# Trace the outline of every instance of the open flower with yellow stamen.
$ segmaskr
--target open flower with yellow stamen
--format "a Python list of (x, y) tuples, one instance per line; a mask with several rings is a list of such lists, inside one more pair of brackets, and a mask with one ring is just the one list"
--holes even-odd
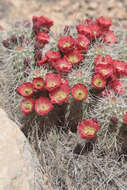
[(99, 89), (103, 89), (106, 85), (106, 81), (102, 75), (97, 73), (98, 74), (95, 74), (92, 78), (92, 85), (97, 88)]
[(79, 84), (74, 85), (71, 90), (71, 95), (72, 93), (73, 98), (79, 101), (86, 99), (88, 96), (88, 91), (87, 87), (83, 84), (77, 83)]
[(44, 97), (41, 96), (40, 98), (35, 101), (35, 111), (40, 115), (47, 115), (53, 108), (53, 106), (51, 102), (48, 98)]
[(52, 63), (53, 67), (56, 67), (54, 68), (58, 71), (56, 72), (60, 72), (67, 73), (72, 71), (72, 66), (71, 62), (69, 62), (64, 58), (60, 58), (62, 59), (58, 59), (56, 62)]
[(29, 97), (32, 96), (33, 92), (34, 94), (34, 87), (32, 83), (29, 82), (25, 82), (21, 84), (17, 89), (17, 90), (21, 96), (25, 97)]
[(50, 50), (45, 53), (47, 54), (45, 54), (49, 62), (56, 61), (61, 58), (61, 56), (59, 52), (55, 52), (55, 51)]
[(33, 85), (36, 90), (42, 90), (44, 87), (44, 79), (41, 77), (36, 77), (38, 78), (34, 78), (32, 82)]
[(66, 55), (65, 58), (67, 61), (73, 65), (80, 63), (83, 59), (83, 58), (82, 54), (77, 50), (75, 50), (71, 52)]
[(106, 79), (113, 75), (113, 67), (110, 65), (104, 65), (99, 64), (95, 65), (94, 69), (96, 73), (99, 73)]
[(62, 52), (66, 53), (70, 51), (74, 48), (75, 41), (72, 36), (65, 36), (61, 37), (58, 41), (58, 47)]
[(67, 102), (69, 97), (69, 89), (68, 85), (64, 84), (62, 85), (58, 88), (55, 90), (51, 92), (50, 93), (49, 95), (51, 99), (51, 102), (55, 104), (62, 104), (63, 102)]
[(61, 77), (60, 76), (53, 73), (48, 73), (47, 75), (46, 73), (45, 84), (45, 88), (49, 91), (51, 91), (57, 88), (61, 85)]
[(85, 36), (81, 34), (78, 34), (78, 36), (76, 40), (76, 45), (77, 49), (84, 51), (82, 52), (87, 52), (90, 42), (90, 40)]
[(96, 137), (95, 136), (96, 134), (99, 129), (99, 124), (95, 122), (92, 120), (88, 120), (84, 119), (77, 127), (78, 130), (80, 134), (81, 138), (85, 139), (90, 138)]
[(27, 98), (29, 99), (25, 99), (21, 101), (21, 109), (22, 113), (27, 114), (31, 113), (32, 112), (34, 108), (34, 104), (35, 100), (32, 98)]

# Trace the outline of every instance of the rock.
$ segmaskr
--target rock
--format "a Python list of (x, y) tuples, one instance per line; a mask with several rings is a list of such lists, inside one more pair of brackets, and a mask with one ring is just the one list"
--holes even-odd
[(8, 118), (5, 112), (1, 109), (0, 110), (0, 190), (43, 190), (42, 177), (38, 170), (38, 162), (35, 155), (32, 150), (32, 149), (27, 141), (27, 140), (16, 124)]

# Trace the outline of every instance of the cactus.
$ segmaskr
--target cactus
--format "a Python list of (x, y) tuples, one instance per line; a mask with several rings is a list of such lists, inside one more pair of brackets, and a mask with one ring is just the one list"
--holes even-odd
[[(0, 59), (1, 93), (3, 97), (4, 108), (7, 110), (11, 118), (20, 124), (23, 130), (32, 130), (37, 123), (40, 137), (42, 128), (49, 129), (53, 125), (66, 131), (68, 128), (74, 132), (78, 130), (82, 138), (94, 138), (97, 132), (98, 139), (105, 143), (105, 139), (109, 138), (112, 142), (114, 147), (114, 141), (111, 139), (113, 134), (115, 141), (119, 138), (120, 130), (127, 125), (126, 118), (127, 107), (126, 98), (126, 86), (127, 67), (126, 62), (127, 58), (126, 53), (127, 45), (126, 41), (127, 33), (119, 24), (119, 27), (113, 27), (110, 19), (100, 17), (94, 20), (84, 20), (71, 26), (65, 26), (64, 31), (59, 35), (52, 32), (50, 29), (53, 24), (53, 20), (43, 17), (33, 17), (33, 23), (25, 22), (20, 22), (16, 24), (7, 32), (3, 30), (0, 35)], [(115, 126), (111, 132), (111, 125)], [(94, 131), (96, 125), (100, 126)]]

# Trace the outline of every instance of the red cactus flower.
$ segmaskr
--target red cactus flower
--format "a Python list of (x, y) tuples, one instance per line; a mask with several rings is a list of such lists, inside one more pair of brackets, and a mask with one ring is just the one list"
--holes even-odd
[(65, 84), (62, 85), (58, 88), (52, 91), (52, 93), (51, 91), (49, 95), (51, 99), (51, 102), (55, 104), (62, 104), (63, 102), (67, 102), (69, 97), (69, 89), (67, 85)]
[(127, 124), (127, 112), (126, 112), (123, 119), (123, 123), (126, 124)]
[(96, 73), (99, 73), (106, 79), (113, 75), (113, 67), (110, 65), (105, 65), (97, 64), (97, 66), (96, 64), (94, 68)]
[(87, 52), (90, 42), (90, 40), (86, 37), (84, 35), (78, 34), (78, 36), (76, 40), (76, 45), (77, 49), (81, 50), (85, 52)]
[(84, 20), (87, 25), (95, 24), (97, 22), (91, 19), (86, 19)]
[(125, 94), (125, 89), (124, 91), (123, 83), (116, 79), (117, 80), (112, 81), (112, 83), (110, 85), (112, 89), (113, 89), (116, 94), (121, 94), (121, 95)]
[(95, 137), (96, 134), (99, 129), (99, 125), (97, 121), (97, 123), (92, 120), (88, 120), (84, 119), (77, 127), (78, 130), (80, 134), (80, 137), (84, 139), (91, 138)]
[(33, 111), (34, 107), (35, 100), (32, 98), (28, 98), (21, 101), (21, 109), (22, 113), (27, 114), (31, 113)]
[(90, 37), (92, 37), (93, 41), (96, 37), (97, 38), (101, 35), (101, 31), (99, 26), (96, 24), (93, 24), (89, 25), (89, 26), (92, 32), (91, 33)]
[(47, 115), (53, 108), (53, 106), (51, 102), (48, 98), (44, 97), (41, 97), (35, 101), (35, 111), (40, 115)]
[(53, 27), (53, 21), (52, 20), (48, 18), (43, 16), (37, 17), (38, 16), (33, 16), (32, 20), (33, 22), (33, 24), (38, 23), (41, 27), (45, 27), (50, 28), (52, 25)]
[(89, 26), (85, 26), (81, 24), (79, 25), (77, 25), (76, 28), (78, 33), (81, 34), (82, 34), (89, 38), (92, 34), (91, 28)]
[(37, 41), (41, 44), (45, 44), (49, 42), (50, 37), (47, 33), (41, 32), (39, 32), (36, 37), (36, 41)]
[(44, 79), (41, 77), (37, 77), (33, 79), (32, 83), (35, 89), (38, 90), (42, 90), (44, 87)]
[(58, 47), (62, 52), (66, 53), (70, 51), (74, 48), (75, 40), (71, 37), (73, 36), (65, 36), (61, 37), (58, 41)]
[(111, 25), (112, 27), (112, 20), (108, 18), (105, 18), (102, 16), (96, 19), (96, 20), (101, 29), (101, 31), (108, 31), (110, 27)]
[(104, 57), (105, 56), (99, 55), (97, 55), (94, 59), (95, 64), (98, 65), (98, 64), (101, 65), (108, 65), (106, 66), (111, 65), (112, 65), (113, 59), (109, 56), (108, 55)]
[(87, 87), (83, 84), (79, 84), (81, 83), (74, 85), (71, 90), (71, 95), (72, 93), (73, 98), (79, 101), (86, 99), (88, 96), (88, 91)]
[(116, 75), (121, 76), (127, 75), (126, 74), (126, 63), (123, 61), (113, 60), (113, 66), (116, 73)]
[(58, 59), (55, 63), (52, 63), (54, 67), (57, 71), (58, 72), (63, 72), (67, 73), (71, 71), (72, 69), (72, 64), (65, 59), (66, 58), (60, 58), (62, 59)]
[(102, 75), (97, 73), (98, 74), (95, 74), (92, 78), (92, 85), (97, 88), (100, 89), (104, 88), (106, 85), (106, 81)]
[(102, 55), (97, 55), (94, 59), (94, 63), (96, 63), (96, 64), (102, 60)]
[(59, 52), (55, 52), (51, 50), (49, 50), (46, 54), (47, 59), (50, 61), (56, 61), (61, 58), (61, 56)]
[(34, 94), (34, 87), (32, 83), (29, 82), (25, 82), (21, 84), (17, 89), (17, 90), (21, 96), (25, 97), (29, 97), (32, 96), (33, 92)]
[(102, 33), (102, 37), (103, 41), (107, 43), (108, 44), (112, 44), (116, 42), (117, 41), (117, 37), (114, 35), (114, 31), (110, 30)]
[(82, 54), (77, 50), (75, 50), (71, 52), (66, 55), (65, 58), (67, 61), (73, 65), (80, 63), (83, 59), (83, 58)]
[(63, 86), (64, 85), (68, 86), (69, 89), (69, 83), (67, 79), (63, 78), (61, 78), (61, 82)]
[(46, 73), (45, 84), (45, 88), (49, 91), (51, 91), (57, 88), (61, 85), (61, 77), (60, 76), (53, 73), (48, 73), (47, 75)]
[(48, 59), (46, 58), (48, 57), (42, 57), (41, 59), (37, 61), (37, 65), (40, 66), (44, 65), (44, 63), (46, 63)]

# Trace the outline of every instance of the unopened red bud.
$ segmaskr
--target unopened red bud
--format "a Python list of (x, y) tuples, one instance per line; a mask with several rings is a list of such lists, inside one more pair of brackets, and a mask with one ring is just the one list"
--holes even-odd
[(11, 38), (10, 38), (13, 43), (16, 44), (17, 42), (17, 37), (15, 36), (11, 36)]
[(39, 51), (35, 53), (35, 60), (40, 60), (42, 57), (42, 53)]
[(110, 121), (115, 124), (117, 124), (118, 120), (118, 118), (114, 116), (112, 117), (111, 117)]
[(25, 58), (24, 61), (24, 65), (27, 66), (30, 64), (30, 60), (27, 58)]
[(9, 47), (9, 43), (8, 40), (3, 40), (2, 43), (4, 47), (8, 48)]
[(64, 28), (64, 34), (68, 33), (68, 35), (70, 31), (70, 27), (66, 25)]
[(98, 119), (96, 118), (92, 118), (93, 121), (97, 123), (98, 123)]

